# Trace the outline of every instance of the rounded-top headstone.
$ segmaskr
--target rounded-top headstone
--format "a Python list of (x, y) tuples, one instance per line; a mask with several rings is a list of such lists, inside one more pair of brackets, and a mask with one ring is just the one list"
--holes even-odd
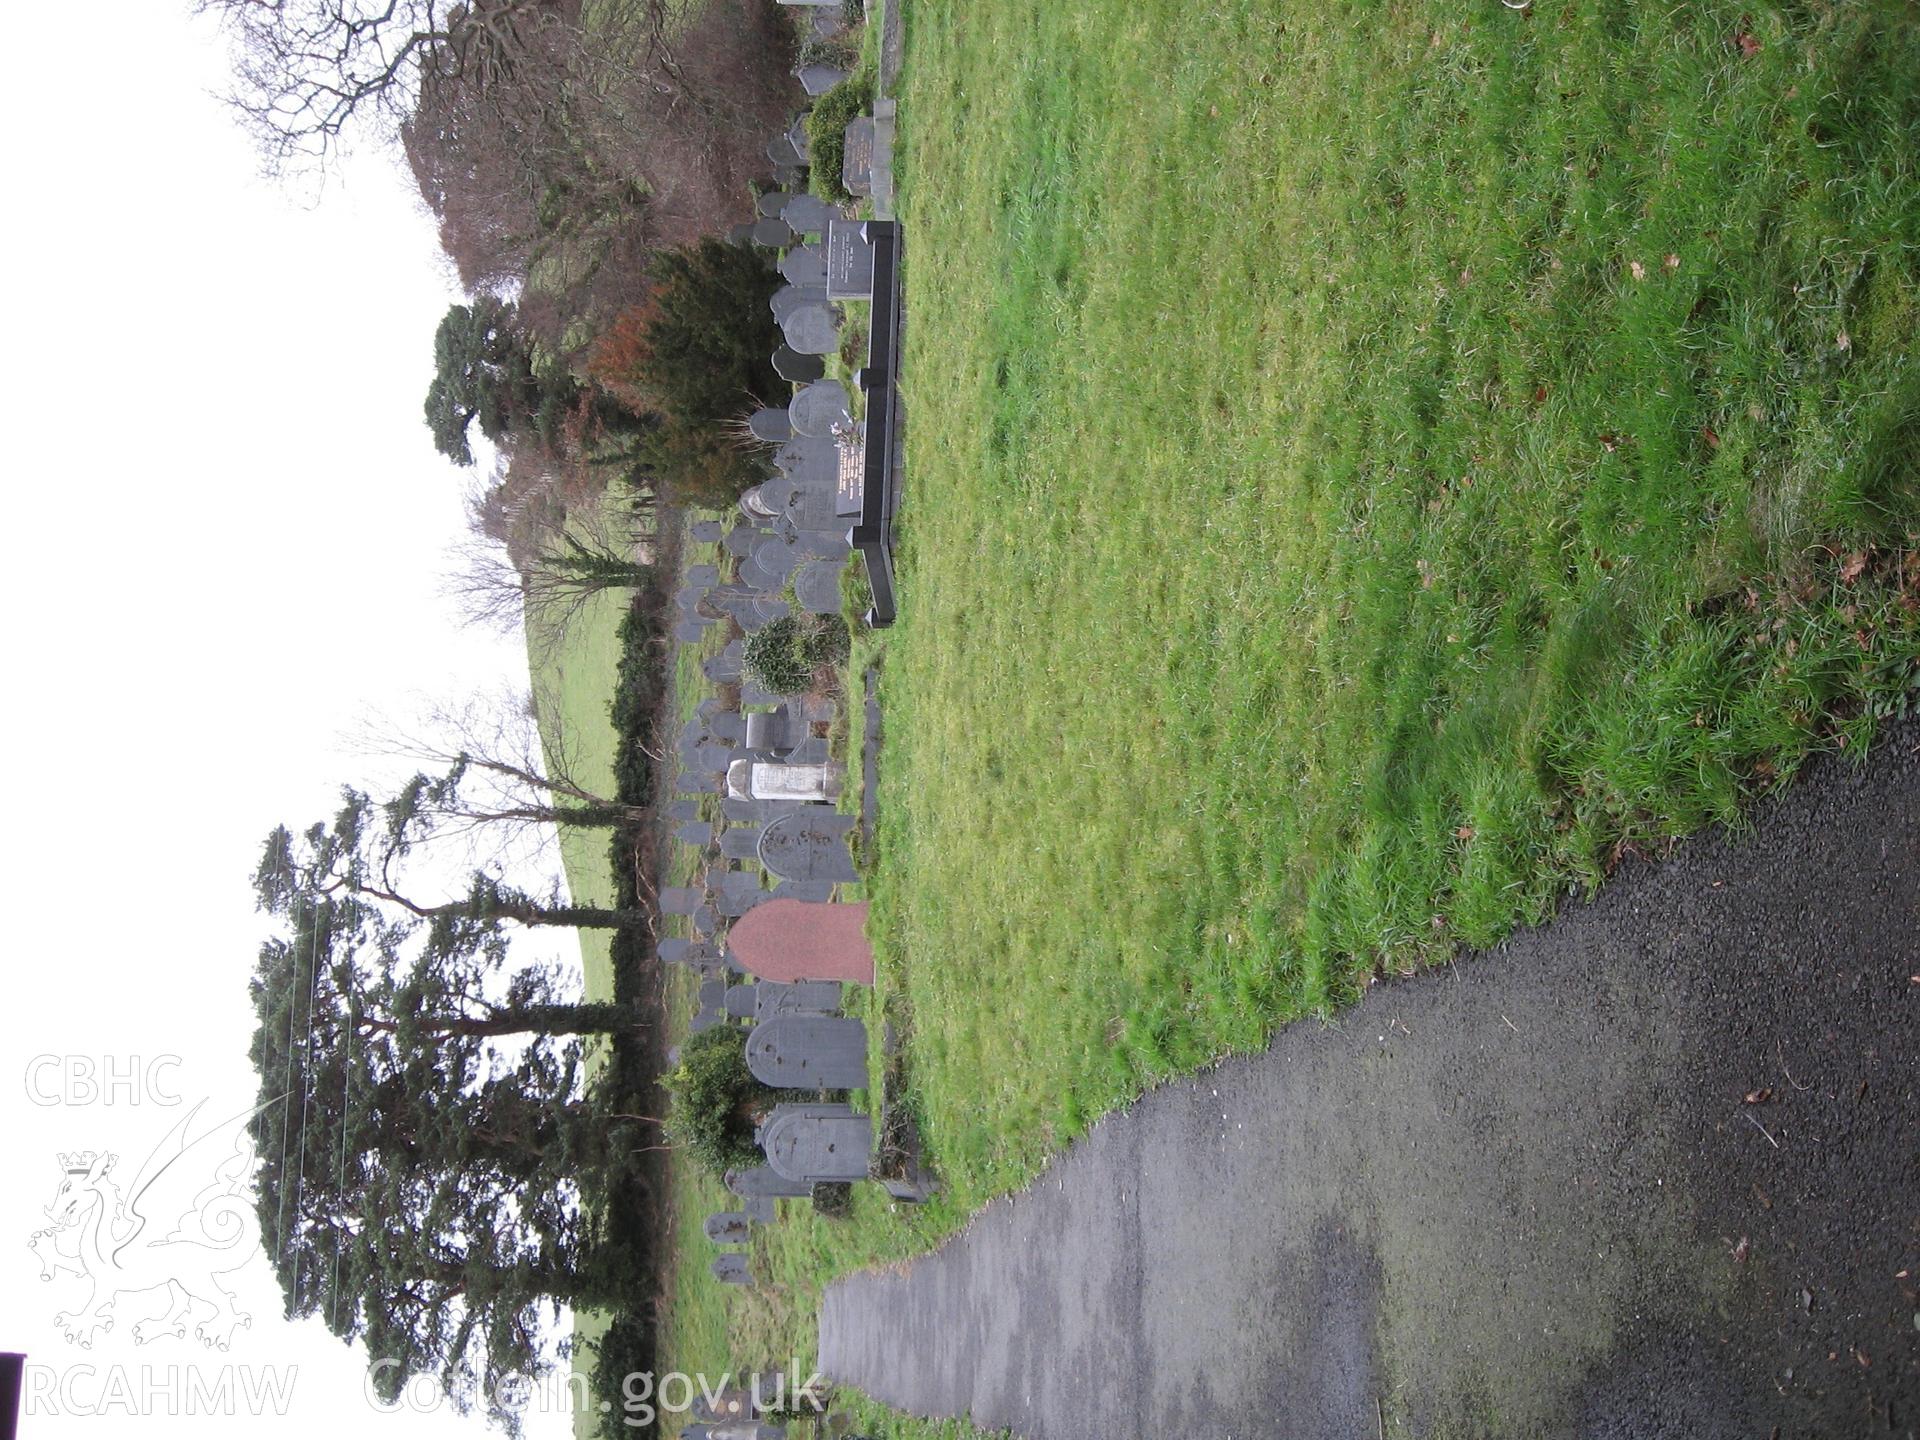
[(824, 361), (817, 355), (804, 355), (783, 343), (773, 353), (772, 362), (775, 372), (783, 379), (793, 383), (807, 383), (819, 379), (824, 373)]
[(844, 386), (837, 380), (822, 379), (809, 385), (794, 397), (787, 410), (792, 432), (809, 437), (819, 437), (831, 434), (836, 426), (850, 421), (849, 398)]
[(806, 304), (794, 309), (780, 324), (786, 344), (803, 354), (826, 355), (836, 351), (839, 343), (838, 328), (831, 311), (825, 304)]
[(817, 98), (833, 88), (846, 78), (848, 72), (833, 66), (817, 63), (800, 66), (794, 73), (808, 96)]
[(803, 810), (777, 818), (762, 829), (755, 845), (760, 864), (771, 874), (783, 880), (851, 883), (858, 878), (848, 850), (847, 835), (858, 817), (833, 813), (813, 815)]
[(749, 419), (748, 428), (756, 439), (767, 443), (778, 444), (789, 438), (792, 428), (791, 418), (788, 411), (771, 407), (758, 409)]
[(767, 216), (752, 226), (751, 237), (754, 243), (763, 247), (779, 249), (790, 245), (794, 238), (793, 232), (781, 218)]
[(760, 218), (779, 217), (786, 206), (796, 197), (785, 190), (775, 190), (761, 194), (756, 200), (756, 212)]
[(825, 285), (798, 285), (788, 284), (775, 291), (769, 299), (769, 308), (777, 325), (801, 306), (823, 304), (827, 298)]
[(797, 235), (823, 234), (828, 221), (841, 213), (825, 201), (809, 193), (795, 195), (781, 212), (781, 218)]
[(825, 286), (827, 278), (827, 268), (825, 256), (816, 244), (792, 247), (783, 255), (778, 268), (781, 274), (790, 284), (798, 286)]
[(864, 932), (867, 903), (818, 903), (776, 897), (757, 906), (733, 925), (728, 938), (729, 949), (744, 970), (762, 979), (779, 981), (836, 980), (872, 985), (874, 977), (874, 955)]

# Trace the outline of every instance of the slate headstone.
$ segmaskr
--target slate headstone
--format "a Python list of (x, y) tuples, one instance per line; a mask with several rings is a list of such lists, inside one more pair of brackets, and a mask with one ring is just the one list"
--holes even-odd
[(687, 823), (675, 829), (674, 836), (680, 843), (699, 848), (703, 848), (711, 844), (713, 839), (713, 826), (708, 822), (696, 821)]
[(783, 584), (801, 558), (795, 546), (778, 537), (771, 536), (762, 540), (754, 549), (751, 560), (762, 573), (774, 576), (778, 584)]
[(809, 385), (794, 396), (785, 411), (789, 421), (789, 433), (809, 437), (823, 437), (833, 435), (836, 426), (848, 423), (851, 419), (848, 394), (840, 381), (823, 379)]
[(794, 72), (806, 94), (816, 98), (832, 89), (846, 78), (847, 72), (834, 66), (816, 63), (801, 66)]
[(714, 1278), (725, 1284), (736, 1285), (751, 1285), (753, 1281), (746, 1254), (735, 1251), (729, 1251), (715, 1257), (711, 1263), (710, 1270)]
[(811, 1183), (792, 1181), (763, 1164), (755, 1167), (730, 1169), (724, 1173), (723, 1182), (728, 1190), (744, 1199), (763, 1198), (800, 1198), (811, 1197)]
[(759, 828), (750, 826), (731, 826), (721, 835), (721, 853), (723, 857), (734, 860), (758, 860)]
[(836, 220), (829, 224), (826, 241), (826, 286), (829, 299), (871, 300), (873, 291), (875, 259), (873, 245), (867, 240), (861, 223)]
[(748, 428), (754, 438), (766, 443), (777, 444), (786, 440), (791, 433), (791, 421), (787, 411), (779, 408), (767, 407), (756, 411), (749, 419)]
[(667, 808), (666, 813), (669, 819), (682, 822), (697, 819), (700, 814), (700, 807), (697, 801), (690, 800), (674, 801)]
[(873, 118), (862, 116), (850, 123), (845, 130), (842, 172), (842, 184), (849, 193), (858, 196), (868, 196), (872, 194), (875, 130)]
[(799, 569), (793, 578), (796, 598), (802, 610), (815, 614), (825, 615), (838, 614), (841, 608), (841, 578), (846, 562), (837, 560), (811, 560)]
[(796, 197), (785, 190), (775, 190), (763, 193), (756, 199), (756, 213), (760, 218), (779, 217), (786, 206)]
[(783, 249), (792, 243), (795, 237), (792, 231), (781, 218), (769, 217), (758, 221), (753, 225), (751, 235), (754, 244), (771, 249)]
[(837, 209), (821, 198), (807, 192), (794, 196), (781, 213), (781, 218), (796, 234), (807, 235), (823, 234), (830, 219), (839, 214)]
[(706, 544), (717, 543), (721, 537), (722, 525), (720, 521), (706, 520), (693, 523), (689, 528), (689, 538), (696, 543)]
[(784, 1014), (761, 1021), (748, 1035), (746, 1054), (750, 1071), (761, 1083), (776, 1087), (845, 1089), (862, 1088), (868, 1084), (866, 1029), (858, 1019), (818, 1015)]
[(723, 1007), (732, 1018), (743, 1020), (753, 1020), (757, 1018), (758, 1002), (755, 984), (751, 983), (728, 988)]
[(784, 339), (791, 348), (803, 354), (826, 355), (836, 351), (839, 343), (837, 322), (825, 304), (800, 305), (780, 323)]
[[(777, 1108), (760, 1130), (760, 1141), (771, 1168), (788, 1179), (812, 1182), (861, 1180), (868, 1177), (872, 1154), (872, 1118), (854, 1112), (848, 1107), (793, 1107), (784, 1105)], [(831, 1114), (805, 1112), (833, 1109)]]
[(823, 304), (828, 297), (824, 283), (809, 285), (787, 284), (776, 290), (769, 299), (769, 308), (776, 324), (782, 324), (797, 310), (805, 306)]
[(658, 905), (662, 913), (682, 916), (691, 915), (705, 901), (702, 892), (691, 887), (663, 887), (658, 894)]
[(760, 830), (757, 856), (767, 871), (783, 880), (850, 883), (858, 878), (849, 850), (847, 835), (858, 823), (858, 816), (842, 814), (822, 806), (779, 818)]
[(723, 1012), (708, 1009), (696, 1013), (689, 1024), (689, 1035), (696, 1035), (726, 1022), (727, 1018)]
[(723, 1007), (728, 985), (724, 979), (717, 978), (704, 981), (698, 989), (698, 1003), (704, 1009), (718, 1009)]
[(789, 284), (797, 286), (824, 286), (827, 277), (825, 255), (818, 245), (802, 245), (787, 249), (779, 264), (780, 273)]
[(772, 359), (773, 368), (781, 378), (792, 383), (807, 383), (820, 378), (824, 373), (824, 362), (818, 355), (804, 355), (787, 345), (783, 344), (775, 350)]
[(755, 1005), (753, 1017), (756, 1022), (780, 1015), (831, 1015), (839, 1010), (843, 997), (841, 983), (816, 981), (789, 983), (762, 981), (752, 985)]
[(656, 947), (657, 954), (663, 963), (677, 963), (697, 966), (715, 961), (719, 954), (712, 947), (679, 937), (668, 937), (658, 941)]
[[(690, 587), (702, 590), (710, 589), (720, 581), (719, 569), (716, 565), (708, 563), (687, 567), (684, 578), (686, 584)], [(719, 522), (706, 522), (714, 525)]]
[(705, 1218), (703, 1228), (707, 1239), (715, 1244), (730, 1245), (750, 1243), (751, 1237), (749, 1217), (742, 1211), (714, 1212)]

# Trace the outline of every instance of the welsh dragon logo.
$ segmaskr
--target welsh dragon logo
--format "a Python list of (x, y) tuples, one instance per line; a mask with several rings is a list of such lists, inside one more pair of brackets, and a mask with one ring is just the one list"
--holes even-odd
[[(137, 1344), (191, 1334), (209, 1348), (227, 1350), (237, 1329), (251, 1325), (250, 1315), (235, 1308), (234, 1293), (221, 1279), (247, 1264), (260, 1247), (251, 1183), (255, 1154), (242, 1114), (191, 1139), (187, 1136), (204, 1100), (171, 1129), (124, 1190), (116, 1177), (118, 1155), (88, 1150), (59, 1155), (60, 1183), (44, 1212), (51, 1224), (34, 1232), (27, 1243), (39, 1260), (43, 1282), (68, 1274), (85, 1285), (82, 1302), (54, 1317), (68, 1342), (90, 1350), (98, 1336), (131, 1316), (131, 1332)], [(214, 1178), (206, 1183), (208, 1161)]]

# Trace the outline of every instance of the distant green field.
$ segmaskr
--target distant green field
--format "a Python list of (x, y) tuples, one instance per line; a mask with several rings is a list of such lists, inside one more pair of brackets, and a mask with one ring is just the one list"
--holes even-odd
[[(557, 638), (536, 630), (529, 635), (529, 670), (535, 694), (547, 702), (542, 718), (561, 731), (542, 734), (550, 752), (563, 747), (581, 780), (598, 794), (613, 794), (616, 735), (609, 714), (620, 651), (617, 630), (628, 604), (625, 593), (596, 595)], [(589, 903), (612, 904), (616, 899), (609, 869), (605, 831), (564, 831), (559, 838), (560, 857), (572, 896)], [(609, 934), (603, 931), (576, 931), (585, 977), (585, 996), (592, 1000), (611, 1000), (614, 996)], [(575, 1341), (595, 1339), (604, 1330), (608, 1318), (597, 1311), (574, 1312)], [(575, 1433), (585, 1440), (597, 1432), (598, 1418), (581, 1412), (575, 1416)], [(587, 1062), (590, 1074), (598, 1071), (603, 1057), (590, 1052)], [(576, 1359), (575, 1368), (585, 1371), (588, 1361), (584, 1354)]]

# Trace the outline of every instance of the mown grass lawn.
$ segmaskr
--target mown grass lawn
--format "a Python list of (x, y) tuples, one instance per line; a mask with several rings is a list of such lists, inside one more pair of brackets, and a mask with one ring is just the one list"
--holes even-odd
[(876, 912), (884, 985), (910, 1002), (913, 1098), (958, 1210), (1027, 1179), (1047, 1154), (1147, 1085), (1349, 1000), (1371, 979), (1488, 943), (1601, 881), (1620, 856), (1739, 813), (1818, 749), (1864, 749), (1878, 719), (1914, 695), (1920, 438), (1920, 30), (1905, 6), (1597, 3), (1332, 5), (1246, 0), (920, 0), (909, 16), (903, 98), (910, 425), (900, 625), (888, 641)]

